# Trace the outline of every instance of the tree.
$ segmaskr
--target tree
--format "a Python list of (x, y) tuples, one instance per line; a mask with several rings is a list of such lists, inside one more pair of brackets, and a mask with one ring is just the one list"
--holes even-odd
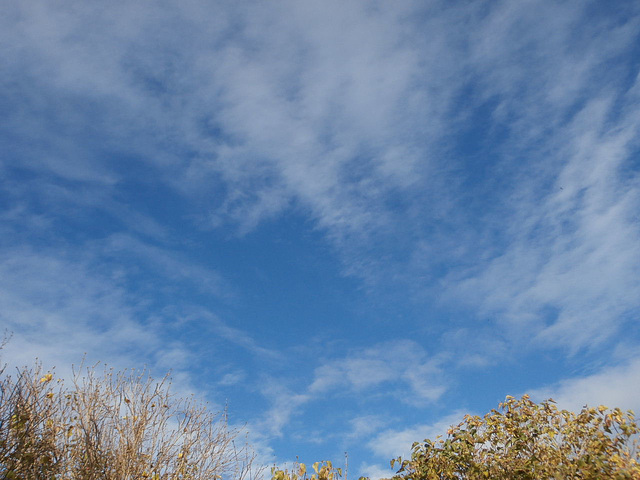
[(84, 480), (211, 480), (226, 477), (241, 479), (254, 476), (257, 472), (252, 471), (252, 453), (243, 441), (238, 449), (235, 442), (240, 432), (228, 427), (225, 414), (215, 414), (193, 399), (176, 398), (170, 392), (170, 384), (167, 377), (157, 383), (145, 372), (116, 372), (106, 369), (100, 373), (95, 367), (75, 371), (70, 389), (51, 372), (44, 372), (39, 364), (35, 368), (19, 370), (15, 377), (0, 373), (0, 479), (29, 480), (50, 479)]
[(392, 480), (484, 480), (488, 479), (497, 480), (621, 480), (625, 479), (640, 480), (640, 455), (637, 442), (639, 429), (632, 411), (624, 412), (617, 408), (612, 411), (606, 407), (584, 408), (578, 414), (558, 409), (552, 399), (536, 405), (525, 395), (519, 400), (509, 396), (500, 405), (500, 411), (493, 410), (482, 418), (467, 415), (461, 423), (449, 430), (446, 438), (414, 443), (410, 460), (394, 459), (391, 464), (401, 466)]

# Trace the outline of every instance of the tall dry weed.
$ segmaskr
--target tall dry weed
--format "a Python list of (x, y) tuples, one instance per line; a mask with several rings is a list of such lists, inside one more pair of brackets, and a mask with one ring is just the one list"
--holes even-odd
[(101, 370), (97, 367), (76, 369), (68, 387), (51, 372), (45, 372), (39, 363), (36, 367), (19, 369), (14, 376), (0, 370), (0, 478), (16, 480), (58, 479), (77, 480), (209, 480), (225, 478), (247, 480), (261, 476), (261, 469), (254, 467), (254, 455), (237, 430), (229, 427), (225, 412), (214, 413), (193, 398), (179, 398), (172, 394), (168, 377), (156, 382), (146, 372)]

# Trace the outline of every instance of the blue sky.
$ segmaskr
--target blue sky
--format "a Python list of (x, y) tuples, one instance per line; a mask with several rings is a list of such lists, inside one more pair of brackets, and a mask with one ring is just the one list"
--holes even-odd
[(633, 1), (299, 1), (247, 2), (187, 0), (172, 2), (7, 0), (0, 21), (0, 326), (14, 334), (2, 355), (10, 364), (31, 364), (36, 356), (64, 373), (84, 356), (122, 368), (147, 366), (158, 376), (171, 369), (177, 391), (200, 394), (216, 409), (228, 403), (232, 423), (246, 427), (264, 462), (341, 460), (348, 451), (350, 476), (386, 474), (390, 457), (408, 452), (411, 443), (442, 432), (466, 413), (486, 413), (508, 394), (553, 398), (569, 409), (599, 403), (640, 410), (640, 5)]

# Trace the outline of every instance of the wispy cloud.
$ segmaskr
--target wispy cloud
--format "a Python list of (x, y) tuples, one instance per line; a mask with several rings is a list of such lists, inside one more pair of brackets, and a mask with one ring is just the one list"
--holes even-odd
[[(68, 245), (36, 249), (29, 247), (5, 248), (0, 256), (0, 302), (3, 306), (0, 316), (3, 327), (13, 333), (12, 341), (5, 347), (5, 358), (15, 365), (30, 364), (36, 356), (49, 365), (69, 366), (78, 362), (86, 355), (88, 363), (99, 360), (120, 368), (148, 365), (160, 376), (172, 369), (174, 378), (180, 377), (186, 385), (189, 379), (184, 374), (191, 369), (198, 356), (198, 348), (184, 332), (186, 324), (195, 322), (201, 328), (226, 342), (242, 348), (249, 354), (272, 360), (279, 357), (270, 350), (260, 346), (247, 332), (231, 326), (196, 303), (188, 294), (195, 285), (201, 287), (209, 295), (227, 295), (219, 286), (224, 283), (218, 274), (193, 265), (184, 259), (160, 248), (126, 237), (114, 237), (104, 242), (78, 246)], [(155, 272), (153, 277), (144, 276), (145, 280), (135, 288), (131, 286), (140, 275), (140, 261), (146, 267), (144, 272)], [(162, 292), (172, 292), (171, 302), (162, 301)], [(180, 293), (176, 285), (184, 282), (184, 292)], [(162, 306), (160, 312), (156, 308), (159, 302)]]
[[(263, 381), (260, 388), (261, 393), (272, 405), (261, 417), (262, 421), (256, 426), (271, 435), (280, 437), (296, 416), (304, 415), (314, 404), (336, 401), (341, 398), (358, 399), (363, 402), (369, 397), (390, 397), (396, 402), (422, 407), (439, 399), (447, 389), (441, 369), (442, 359), (432, 358), (415, 341), (399, 340), (378, 344), (362, 350), (354, 350), (350, 355), (325, 362), (315, 369), (312, 382), (293, 391), (284, 379), (269, 378)], [(352, 417), (350, 430), (340, 434), (351, 440), (377, 432), (385, 423), (379, 416), (371, 415)], [(322, 431), (321, 436), (331, 435), (326, 431)]]
[[(11, 76), (22, 77), (22, 87), (12, 86), (32, 101), (20, 108), (24, 115), (8, 119), (26, 149), (29, 136), (38, 136), (41, 147), (54, 153), (38, 155), (42, 162), (30, 168), (46, 169), (63, 179), (90, 179), (116, 186), (122, 174), (103, 158), (119, 151), (118, 144), (126, 141), (128, 161), (159, 174), (166, 182), (192, 198), (224, 180), (226, 196), (208, 203), (203, 213), (216, 223), (232, 220), (244, 232), (296, 201), (312, 211), (321, 226), (337, 238), (347, 234), (359, 234), (379, 224), (385, 215), (385, 193), (415, 182), (415, 170), (422, 156), (416, 131), (407, 128), (413, 117), (426, 113), (419, 108), (435, 101), (416, 91), (413, 75), (419, 68), (418, 47), (402, 38), (405, 9), (389, 9), (376, 13), (356, 4), (317, 8), (286, 1), (267, 9), (254, 4), (237, 11), (235, 31), (228, 30), (229, 17), (222, 15), (215, 24), (203, 24), (199, 8), (158, 9), (151, 20), (140, 7), (127, 6), (119, 15), (80, 7), (76, 15), (64, 15), (39, 2), (26, 6), (12, 5), (13, 15), (23, 18), (21, 22), (7, 22), (6, 34), (21, 39), (20, 52), (11, 57)], [(53, 122), (63, 122), (69, 137), (100, 137), (106, 144), (104, 151), (83, 153), (81, 144), (71, 153), (58, 144), (66, 137), (53, 137), (50, 123), (24, 124), (22, 118), (39, 118), (53, 96), (61, 97), (61, 111), (46, 111)], [(182, 44), (159, 34), (165, 27), (182, 32)], [(168, 132), (176, 145), (166, 150), (160, 132)], [(74, 98), (90, 100), (92, 109), (75, 108)], [(39, 59), (39, 74), (27, 70), (37, 63), (18, 59)], [(191, 151), (188, 162), (172, 153)], [(211, 50), (198, 46), (216, 43), (215, 62)], [(83, 42), (74, 42), (74, 35), (82, 36)], [(188, 52), (180, 47), (190, 41)], [(283, 21), (293, 15), (297, 22)]]
[(366, 415), (364, 416), (359, 416), (352, 419), (349, 422), (351, 430), (348, 434), (348, 438), (353, 439), (361, 439), (379, 431), (391, 422), (390, 420), (379, 415)]
[(261, 421), (253, 425), (257, 432), (261, 432), (269, 436), (274, 436), (278, 437), (282, 436), (283, 429), (290, 421), (295, 414), (299, 412), (299, 408), (313, 399), (306, 393), (301, 393), (293, 391), (282, 383), (268, 378), (261, 386), (261, 394), (269, 399), (271, 403), (270, 407), (264, 414)]
[(333, 360), (317, 368), (314, 381), (309, 387), (309, 392), (316, 394), (342, 390), (360, 392), (385, 384), (400, 384), (401, 398), (406, 394), (406, 401), (415, 402), (436, 401), (447, 389), (443, 381), (441, 367), (442, 359), (429, 356), (421, 346), (415, 342), (407, 340), (399, 340), (379, 344), (356, 352), (343, 358)]
[(611, 338), (637, 307), (634, 292), (640, 288), (637, 273), (640, 263), (640, 232), (633, 218), (640, 202), (636, 177), (630, 175), (624, 166), (633, 148), (639, 124), (635, 116), (623, 118), (612, 126), (606, 120), (611, 113), (611, 102), (596, 101), (587, 104), (569, 125), (554, 140), (565, 160), (550, 183), (551, 188), (541, 195), (524, 195), (514, 212), (514, 221), (508, 224), (505, 249), (488, 261), (478, 264), (466, 279), (451, 277), (450, 285), (459, 297), (477, 302), (484, 316), (496, 316), (500, 323), (525, 335), (527, 331), (536, 331), (540, 342), (564, 345), (576, 349)]
[(151, 327), (152, 323), (146, 327), (136, 319), (141, 312), (141, 305), (129, 298), (127, 293), (117, 280), (106, 273), (93, 271), (86, 258), (71, 258), (58, 251), (35, 251), (30, 248), (5, 250), (0, 261), (1, 276), (0, 291), (3, 307), (1, 315), (5, 327), (15, 332), (14, 337), (7, 347), (14, 364), (30, 364), (36, 356), (53, 364), (67, 365), (80, 360), (85, 352), (92, 352), (91, 361), (98, 359), (110, 363), (120, 364), (124, 357), (130, 357), (124, 351), (139, 353), (128, 360), (140, 365), (141, 359), (147, 359), (164, 350), (163, 343)]

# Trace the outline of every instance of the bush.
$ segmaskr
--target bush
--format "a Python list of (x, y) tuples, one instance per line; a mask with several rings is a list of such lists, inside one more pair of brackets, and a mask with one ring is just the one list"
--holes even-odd
[(401, 466), (393, 480), (453, 480), (457, 479), (476, 480), (561, 480), (577, 479), (586, 480), (640, 480), (640, 456), (637, 443), (639, 429), (632, 411), (611, 410), (606, 407), (585, 408), (578, 414), (558, 409), (552, 399), (537, 405), (525, 395), (519, 400), (509, 396), (500, 406), (501, 411), (493, 410), (482, 418), (475, 416), (465, 416), (464, 421), (449, 430), (446, 439), (427, 440), (413, 444), (411, 460), (395, 459), (390, 463)]
[(225, 414), (211, 414), (205, 406), (191, 399), (175, 398), (170, 392), (170, 384), (167, 377), (157, 383), (145, 372), (115, 372), (106, 369), (100, 374), (95, 367), (74, 372), (71, 388), (67, 388), (63, 381), (37, 367), (19, 370), (14, 378), (1, 372), (0, 389), (0, 478), (20, 480), (55, 479), (80, 480), (178, 480), (209, 480), (227, 477), (242, 479), (260, 474), (252, 471), (253, 456), (244, 441), (238, 449), (235, 442), (240, 432), (228, 427)]

